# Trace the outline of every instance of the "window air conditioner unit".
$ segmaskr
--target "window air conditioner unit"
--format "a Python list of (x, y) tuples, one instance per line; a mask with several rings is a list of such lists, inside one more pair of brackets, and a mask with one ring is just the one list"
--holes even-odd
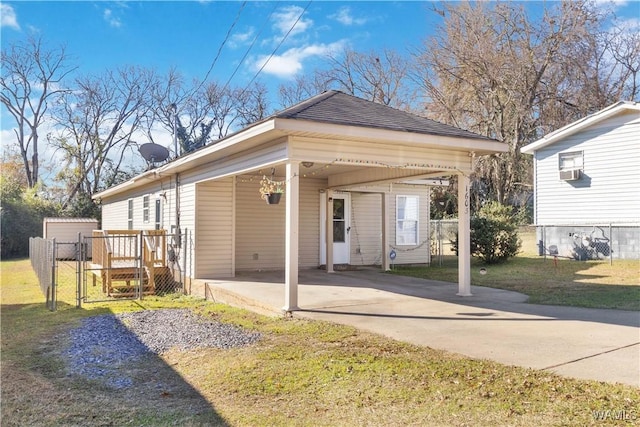
[(579, 179), (581, 175), (581, 170), (579, 169), (575, 169), (571, 170), (567, 170), (561, 171), (559, 172), (561, 180), (570, 181)]

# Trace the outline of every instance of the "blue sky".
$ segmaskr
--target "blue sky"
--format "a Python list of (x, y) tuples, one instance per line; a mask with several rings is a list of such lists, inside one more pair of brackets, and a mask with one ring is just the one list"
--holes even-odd
[[(126, 65), (152, 66), (162, 73), (173, 66), (188, 78), (203, 79), (220, 49), (220, 54), (209, 74), (210, 79), (226, 82), (238, 66), (238, 71), (231, 82), (231, 86), (242, 86), (252, 79), (289, 30), (289, 35), (258, 76), (274, 94), (278, 85), (293, 78), (296, 73), (303, 73), (318, 67), (330, 53), (348, 47), (361, 51), (390, 48), (403, 52), (420, 44), (441, 17), (430, 10), (431, 2), (404, 1), (396, 2), (350, 2), (340, 1), (286, 2), (251, 1), (247, 2), (187, 1), (2, 1), (2, 47), (30, 32), (39, 33), (50, 46), (65, 45), (81, 73), (91, 74)], [(615, 1), (617, 12), (627, 19), (640, 19), (640, 3), (633, 1)], [(544, 3), (528, 2), (528, 8), (540, 8)]]
[[(192, 2), (151, 2), (68, 2), (49, 1), (45, 2), (3, 2), (2, 46), (33, 30), (54, 46), (65, 43), (68, 53), (75, 57), (82, 73), (91, 73), (124, 65), (145, 65), (163, 72), (174, 66), (187, 77), (202, 79), (210, 68), (223, 42), (225, 43), (209, 77), (226, 83), (246, 53), (247, 55), (230, 84), (240, 86), (252, 79), (289, 30), (289, 35), (259, 75), (259, 79), (271, 86), (291, 79), (295, 74), (313, 69), (332, 51), (339, 51), (348, 46), (360, 51), (387, 47), (403, 50), (420, 43), (437, 18), (428, 11), (428, 4), (420, 2), (261, 2)], [(7, 6), (16, 17), (12, 26), (5, 23)]]
[[(0, 28), (2, 49), (32, 33), (40, 36), (50, 48), (64, 45), (72, 63), (78, 66), (78, 74), (98, 74), (106, 70), (131, 65), (155, 68), (161, 74), (174, 67), (189, 80), (201, 81), (208, 73), (208, 80), (226, 83), (237, 68), (230, 87), (245, 87), (264, 66), (257, 79), (268, 87), (273, 108), (281, 108), (276, 98), (278, 85), (292, 81), (296, 74), (310, 72), (326, 63), (326, 56), (348, 47), (360, 52), (391, 48), (405, 55), (430, 35), (442, 17), (430, 9), (434, 3), (413, 1), (315, 1), (309, 2), (271, 1), (94, 1), (0, 1)], [(613, 7), (620, 18), (631, 21), (631, 26), (640, 29), (640, 2), (633, 0), (596, 0), (601, 7)], [(2, 111), (1, 136), (3, 147), (11, 146), (15, 139), (12, 129), (14, 122), (6, 117), (3, 107)], [(528, 10), (538, 12), (546, 5), (554, 5), (551, 1), (526, 3)], [(265, 66), (265, 62), (279, 44), (279, 48)]]

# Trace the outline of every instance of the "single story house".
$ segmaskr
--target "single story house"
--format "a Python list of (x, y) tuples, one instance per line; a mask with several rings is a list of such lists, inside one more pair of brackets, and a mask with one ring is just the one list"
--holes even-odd
[[(469, 216), (469, 178), (475, 157), (507, 151), (507, 145), (476, 134), (336, 91), (328, 91), (266, 118), (220, 140), (94, 195), (102, 205), (102, 229), (165, 229), (170, 233), (179, 230), (192, 236), (192, 243), (182, 248), (191, 260), (186, 267), (186, 276), (193, 280), (233, 277), (241, 270), (279, 269), (285, 271), (285, 311), (297, 310), (298, 272), (300, 268), (316, 268), (324, 264), (328, 273), (334, 272), (334, 264), (375, 264), (389, 270), (393, 250), (395, 263), (428, 263), (430, 259), (429, 240), (429, 189), (436, 178), (459, 175), (461, 255), (459, 265), (459, 295), (470, 295)], [(283, 187), (282, 203), (268, 206), (259, 191), (264, 178)]]
[(521, 149), (523, 153), (532, 154), (534, 159), (534, 190), (535, 198), (534, 217), (541, 255), (549, 254), (579, 259), (612, 258), (640, 259), (640, 104), (636, 102), (621, 101), (551, 133)]

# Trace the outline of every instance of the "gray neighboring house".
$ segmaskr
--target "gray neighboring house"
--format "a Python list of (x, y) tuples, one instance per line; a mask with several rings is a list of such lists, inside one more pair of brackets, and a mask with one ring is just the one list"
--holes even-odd
[(534, 220), (536, 226), (540, 254), (565, 256), (581, 260), (600, 258), (640, 259), (640, 104), (636, 102), (621, 101), (551, 133), (539, 140), (522, 148), (522, 152), (534, 155), (534, 185), (535, 197)]
[[(458, 175), (460, 249), (458, 295), (470, 296), (469, 178), (475, 157), (508, 151), (507, 145), (479, 135), (336, 91), (328, 91), (264, 119), (220, 140), (94, 195), (102, 205), (102, 227), (106, 230), (126, 229), (180, 231), (191, 239), (176, 257), (184, 260), (186, 284), (193, 294), (201, 294), (207, 280), (234, 277), (239, 271), (284, 270), (285, 311), (297, 310), (298, 269), (325, 267), (328, 273), (333, 271), (334, 264), (377, 265), (388, 271), (392, 252), (396, 254), (395, 263), (430, 263), (429, 194), (435, 178)], [(280, 205), (267, 205), (260, 195), (261, 180), (266, 174), (281, 182), (284, 191)]]

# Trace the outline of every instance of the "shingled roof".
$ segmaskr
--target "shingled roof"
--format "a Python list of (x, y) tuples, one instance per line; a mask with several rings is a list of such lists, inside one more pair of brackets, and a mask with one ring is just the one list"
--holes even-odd
[(487, 137), (406, 112), (381, 104), (369, 101), (338, 91), (332, 90), (323, 93), (277, 113), (272, 117), (305, 120), (351, 126), (356, 126), (385, 129), (426, 134), (486, 140), (492, 140)]

